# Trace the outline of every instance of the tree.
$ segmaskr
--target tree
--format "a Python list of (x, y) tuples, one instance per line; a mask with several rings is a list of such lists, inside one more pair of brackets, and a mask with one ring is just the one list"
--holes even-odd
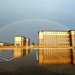
[(12, 45), (14, 45), (14, 43), (9, 44)]
[(32, 45), (35, 45), (34, 41), (33, 43), (32, 41)]

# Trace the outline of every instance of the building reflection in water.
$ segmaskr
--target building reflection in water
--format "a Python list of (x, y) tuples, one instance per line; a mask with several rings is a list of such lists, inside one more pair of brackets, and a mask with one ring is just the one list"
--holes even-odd
[(58, 49), (39, 49), (38, 54), (38, 60), (39, 64), (68, 64), (72, 62), (72, 61), (71, 57), (72, 59), (71, 50), (69, 49), (60, 49), (56, 48)]
[(25, 55), (29, 54), (30, 51), (27, 47), (26, 49), (20, 48), (15, 48), (14, 51), (14, 57), (15, 57), (19, 58), (24, 56)]

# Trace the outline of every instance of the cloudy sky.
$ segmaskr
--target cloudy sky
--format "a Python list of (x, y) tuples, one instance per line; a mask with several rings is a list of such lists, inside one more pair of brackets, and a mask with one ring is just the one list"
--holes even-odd
[(31, 43), (32, 42), (34, 41), (36, 44), (38, 40), (38, 31), (43, 30), (55, 30), (59, 29), (63, 30), (68, 29), (75, 29), (75, 0), (0, 0), (0, 41), (13, 42), (14, 40), (14, 36), (19, 36), (21, 35), (31, 39)]

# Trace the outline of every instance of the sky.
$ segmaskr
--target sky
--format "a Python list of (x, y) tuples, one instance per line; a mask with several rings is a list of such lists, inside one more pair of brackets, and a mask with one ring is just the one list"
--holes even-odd
[(3, 42), (4, 42), (4, 41), (13, 43), (14, 41), (14, 36), (24, 36), (31, 39), (31, 43), (32, 42), (38, 43), (38, 31), (47, 30), (66, 30), (67, 28), (72, 29), (74, 30), (75, 28), (75, 0), (0, 0), (0, 41)]

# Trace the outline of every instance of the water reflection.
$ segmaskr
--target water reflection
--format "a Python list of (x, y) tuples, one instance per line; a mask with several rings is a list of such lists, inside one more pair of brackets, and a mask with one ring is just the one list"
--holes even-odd
[(17, 58), (23, 57), (25, 55), (29, 54), (30, 50), (28, 48), (24, 49), (19, 48), (15, 48), (14, 51), (14, 57)]
[(68, 64), (72, 62), (71, 55), (71, 50), (69, 49), (39, 49), (38, 53), (39, 51), (38, 56), (39, 59), (38, 60), (39, 64)]
[[(29, 74), (34, 75), (66, 75), (64, 74), (69, 75), (67, 74), (75, 75), (75, 66), (71, 64), (72, 60), (72, 56), (74, 60), (75, 56), (75, 50), (65, 49), (57, 49), (59, 48), (53, 49), (43, 49), (45, 48), (41, 49), (26, 49), (16, 48), (14, 49), (9, 49), (11, 50), (6, 49), (4, 50), (0, 50), (0, 56), (4, 58), (5, 61), (0, 61), (0, 75), (2, 75), (7, 73), (7, 75), (9, 74), (10, 75), (10, 74), (13, 75), (31, 75)], [(7, 59), (7, 61), (5, 60), (5, 59)]]
[(0, 61), (9, 61), (15, 57), (13, 56), (14, 50), (10, 49), (3, 49), (1, 50), (0, 51)]
[(27, 49), (18, 48), (14, 48), (16, 49), (4, 49), (0, 50), (0, 61), (10, 61), (16, 58), (20, 58), (28, 54), (29, 54), (30, 50), (31, 49), (25, 48)]

